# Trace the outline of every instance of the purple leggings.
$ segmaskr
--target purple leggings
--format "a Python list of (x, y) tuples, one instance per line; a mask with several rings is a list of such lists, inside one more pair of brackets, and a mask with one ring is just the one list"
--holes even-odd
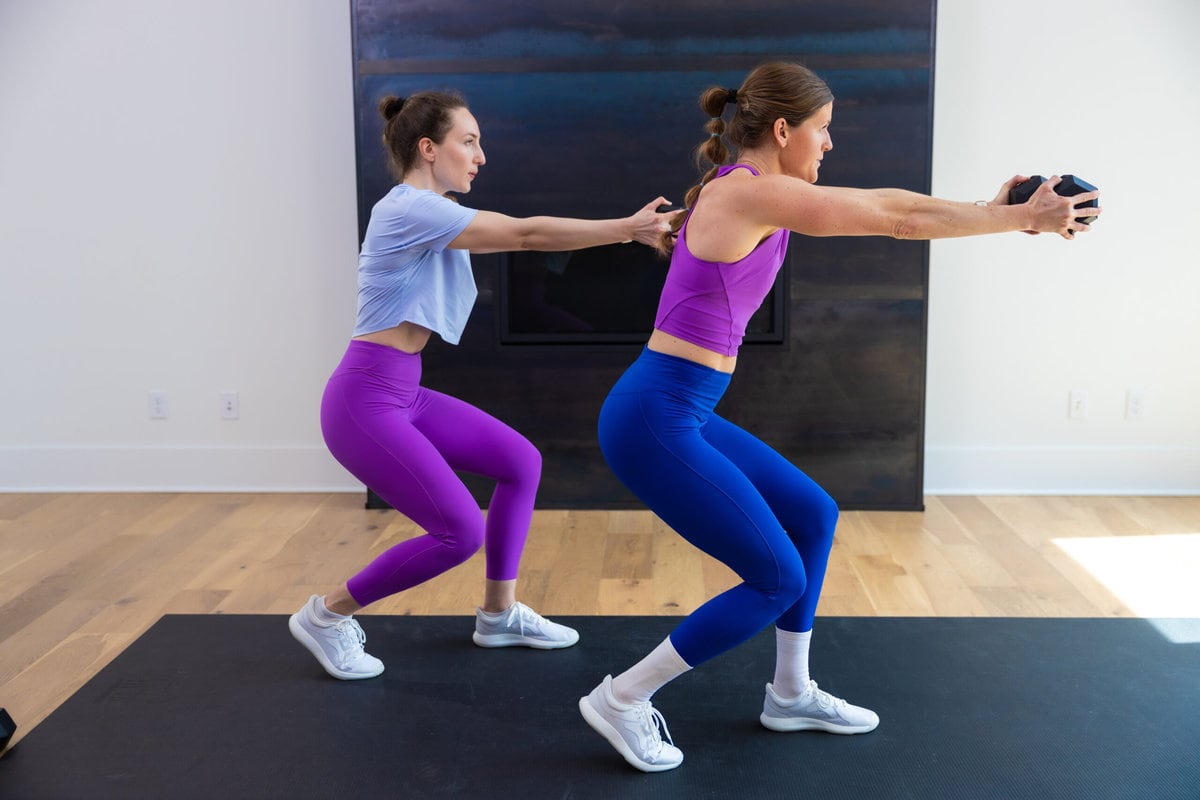
[[(349, 593), (363, 606), (430, 579), (463, 562), (485, 545), (486, 577), (491, 580), (515, 580), (531, 518), (541, 470), (541, 455), (528, 440), (500, 421), (461, 400), (421, 387), (421, 357), (381, 345), (354, 339), (327, 384), (321, 406), (321, 429), (330, 452), (345, 468), (388, 503), (427, 532), (391, 547), (346, 583)], [(497, 481), (484, 521), (482, 512), (455, 470), (479, 474)]]

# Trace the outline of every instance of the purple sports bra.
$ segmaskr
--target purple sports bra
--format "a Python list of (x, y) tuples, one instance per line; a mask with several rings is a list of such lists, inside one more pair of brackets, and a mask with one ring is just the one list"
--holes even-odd
[[(686, 246), (686, 221), (678, 236), (656, 315), (655, 328), (693, 344), (729, 356), (735, 356), (745, 334), (747, 323), (769, 292), (786, 255), (789, 232), (782, 228), (765, 239), (746, 257), (737, 262), (727, 263), (703, 261), (694, 257)], [(759, 172), (744, 164), (722, 165), (717, 174), (718, 178), (737, 168), (749, 169), (756, 177)]]

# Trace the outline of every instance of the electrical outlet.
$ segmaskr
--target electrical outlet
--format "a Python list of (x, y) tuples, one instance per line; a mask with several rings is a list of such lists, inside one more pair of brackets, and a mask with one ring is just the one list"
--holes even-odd
[(169, 416), (169, 408), (167, 392), (159, 390), (149, 391), (149, 417), (152, 419), (167, 419)]
[(1069, 401), (1068, 416), (1070, 419), (1081, 420), (1087, 419), (1088, 415), (1088, 391), (1076, 389), (1069, 392)]
[(221, 418), (227, 420), (235, 420), (239, 418), (239, 399), (238, 392), (234, 391), (226, 391), (220, 393), (220, 410)]
[(1143, 417), (1145, 410), (1145, 399), (1144, 392), (1139, 389), (1128, 389), (1126, 393), (1125, 416), (1126, 420), (1137, 420)]

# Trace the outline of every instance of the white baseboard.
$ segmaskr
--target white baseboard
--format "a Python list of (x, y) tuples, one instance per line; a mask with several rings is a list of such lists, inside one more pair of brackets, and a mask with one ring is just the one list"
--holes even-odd
[(363, 491), (363, 485), (346, 472), (323, 447), (234, 448), (230, 447), (0, 447), (0, 492), (123, 492), (146, 491), (200, 492), (264, 492)]
[[(163, 447), (157, 448), (106, 447), (0, 447), (0, 492), (67, 492), (198, 491), (257, 492), (363, 491), (362, 484), (347, 473), (322, 447), (236, 448)], [(926, 448), (924, 493), (928, 495), (1200, 495), (1200, 448), (930, 447)]]
[(1190, 447), (930, 447), (925, 450), (924, 493), (928, 495), (974, 494), (979, 495), (1120, 495), (1127, 496), (1200, 495), (1200, 448)]

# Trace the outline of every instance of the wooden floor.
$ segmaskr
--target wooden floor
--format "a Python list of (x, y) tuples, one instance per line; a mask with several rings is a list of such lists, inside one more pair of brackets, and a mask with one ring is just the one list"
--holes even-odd
[[(364, 510), (363, 495), (351, 494), (0, 494), (0, 702), (18, 723), (17, 741), (166, 613), (293, 613), (312, 593), (324, 593), (393, 543), (418, 531), (395, 511)], [(1200, 617), (1200, 595), (1192, 582), (1200, 570), (1200, 498), (1037, 497), (928, 497), (925, 512), (847, 512), (842, 515), (818, 614), (832, 616)], [(737, 581), (727, 569), (691, 548), (645, 511), (538, 511), (531, 530), (517, 596), (546, 615), (682, 615)], [(368, 613), (469, 615), (482, 598), (482, 555), (448, 574), (371, 607)]]

